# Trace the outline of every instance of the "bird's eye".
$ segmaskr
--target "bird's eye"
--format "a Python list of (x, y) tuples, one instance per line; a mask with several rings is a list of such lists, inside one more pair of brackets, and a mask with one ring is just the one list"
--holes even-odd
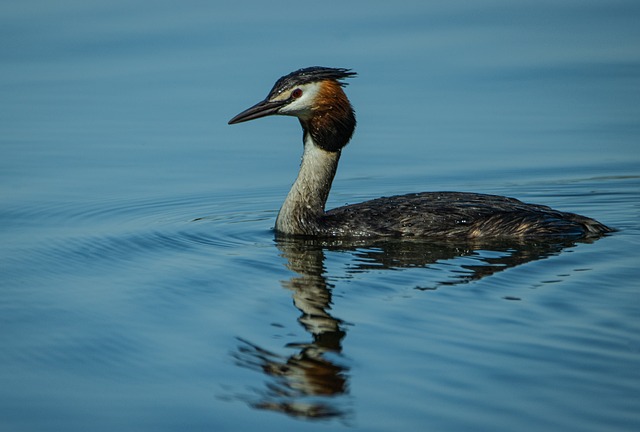
[(297, 88), (298, 89), (293, 90), (291, 94), (292, 97), (298, 99), (296, 98), (300, 98), (302, 96), (303, 92), (301, 89)]

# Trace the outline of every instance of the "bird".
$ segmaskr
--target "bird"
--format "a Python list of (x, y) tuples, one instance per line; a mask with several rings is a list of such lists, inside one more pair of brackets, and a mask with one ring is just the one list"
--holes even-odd
[(424, 192), (380, 198), (327, 210), (325, 208), (343, 148), (349, 143), (356, 127), (355, 111), (345, 93), (346, 79), (354, 77), (358, 74), (351, 69), (314, 66), (300, 69), (283, 76), (276, 81), (266, 98), (230, 119), (227, 124), (236, 124), (268, 116), (279, 115), (297, 117), (303, 130), (303, 154), (298, 174), (276, 218), (275, 231), (277, 237), (348, 238), (362, 238), (409, 237), (431, 239), (481, 239), (576, 238), (599, 237), (614, 230), (599, 222), (577, 214), (555, 210), (545, 205), (528, 204), (514, 198), (480, 193), (460, 192)]

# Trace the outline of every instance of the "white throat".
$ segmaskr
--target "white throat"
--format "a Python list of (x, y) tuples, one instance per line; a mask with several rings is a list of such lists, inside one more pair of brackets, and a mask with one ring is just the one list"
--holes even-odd
[(286, 234), (314, 234), (314, 229), (317, 225), (318, 218), (324, 213), (325, 206), (340, 157), (340, 152), (330, 152), (322, 149), (315, 144), (310, 134), (306, 134), (304, 142), (304, 151), (298, 176), (287, 196), (276, 219), (276, 230)]

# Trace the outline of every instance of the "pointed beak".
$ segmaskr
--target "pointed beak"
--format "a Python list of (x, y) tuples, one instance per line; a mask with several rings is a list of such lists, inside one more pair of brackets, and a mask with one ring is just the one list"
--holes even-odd
[(280, 108), (285, 104), (285, 101), (270, 101), (266, 99), (251, 107), (233, 117), (228, 123), (230, 125), (247, 121), (271, 115), (276, 114)]

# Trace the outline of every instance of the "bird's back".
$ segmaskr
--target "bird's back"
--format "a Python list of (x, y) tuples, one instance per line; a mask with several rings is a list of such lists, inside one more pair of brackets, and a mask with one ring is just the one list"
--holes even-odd
[(397, 196), (380, 198), (331, 210), (325, 213), (318, 222), (319, 235), (347, 237), (396, 236), (411, 236), (433, 238), (487, 238), (571, 236), (576, 237), (597, 237), (612, 230), (593, 219), (571, 213), (558, 211), (546, 206), (529, 204), (507, 197), (483, 194), (452, 192), (426, 192)]

